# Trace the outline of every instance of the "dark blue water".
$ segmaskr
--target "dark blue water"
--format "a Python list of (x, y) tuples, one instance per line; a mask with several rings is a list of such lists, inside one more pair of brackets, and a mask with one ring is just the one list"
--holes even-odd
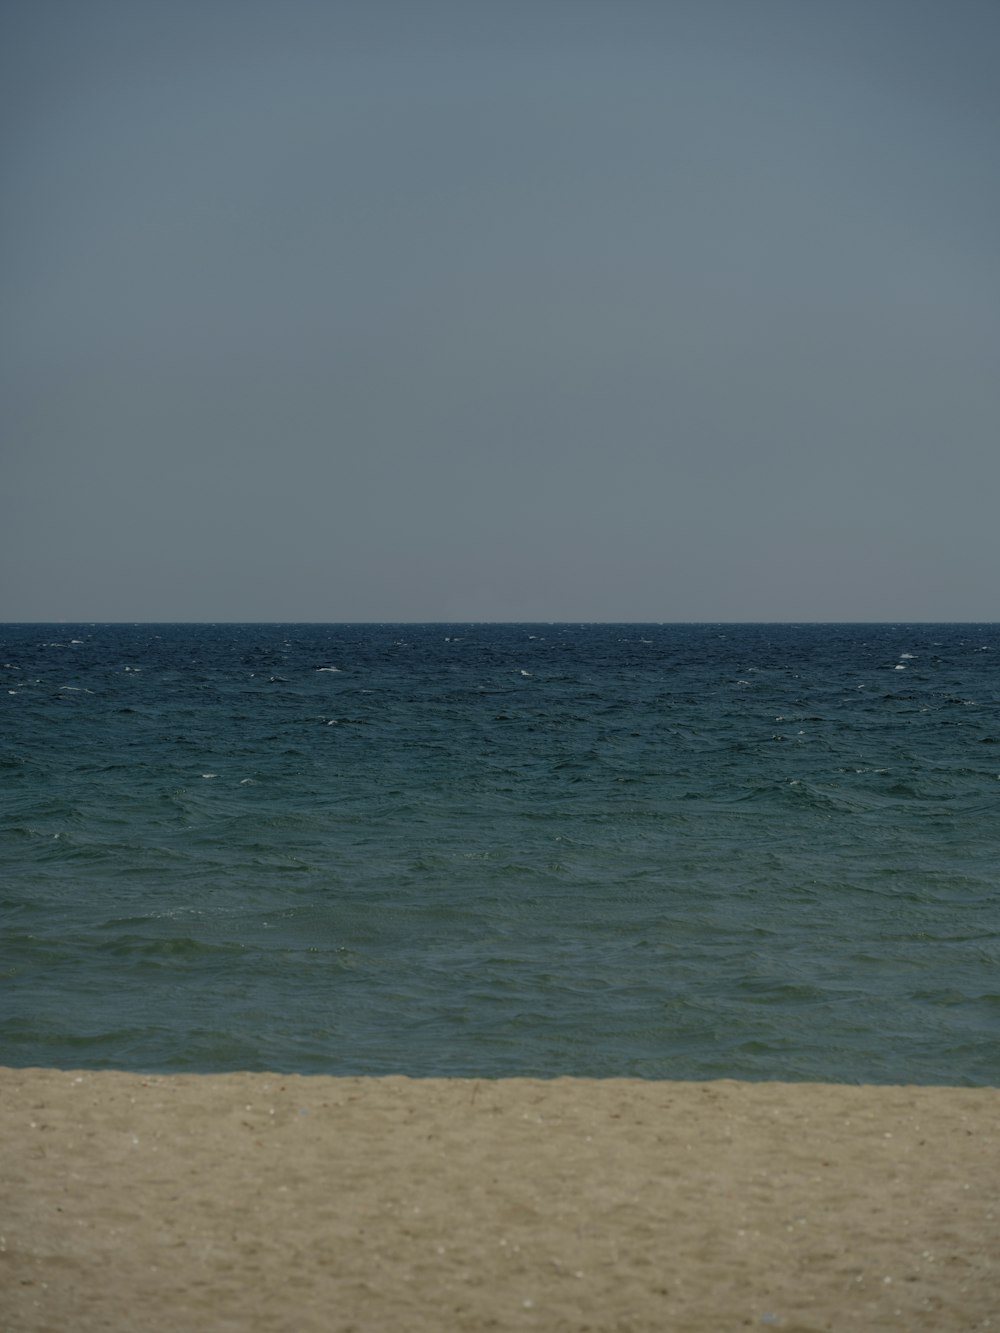
[(1000, 1083), (1000, 626), (919, 624), (886, 626), (468, 625), (9, 625), (0, 630), (3, 925), (0, 1064), (176, 1071), (246, 1069), (363, 1074), (720, 1077), (980, 1084)]

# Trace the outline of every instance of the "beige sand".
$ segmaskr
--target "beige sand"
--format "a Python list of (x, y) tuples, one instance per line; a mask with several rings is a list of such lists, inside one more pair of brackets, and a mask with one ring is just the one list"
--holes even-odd
[(162, 1077), (1, 1069), (0, 1328), (7, 1330), (174, 1332), (358, 1330), (733, 1331), (762, 1326), (796, 1330), (1000, 1330), (1000, 1094), (998, 1090), (618, 1081), (339, 1079), (255, 1075)]

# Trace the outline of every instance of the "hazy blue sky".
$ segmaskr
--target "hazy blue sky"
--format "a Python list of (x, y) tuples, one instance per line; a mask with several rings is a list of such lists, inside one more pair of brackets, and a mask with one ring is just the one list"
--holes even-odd
[(398, 0), (5, 0), (0, 20), (3, 223), (0, 233), (0, 424), (3, 436), (0, 619), (174, 620), (709, 620), (1000, 619), (1000, 4), (995, 0), (609, 0), (605, 4)]

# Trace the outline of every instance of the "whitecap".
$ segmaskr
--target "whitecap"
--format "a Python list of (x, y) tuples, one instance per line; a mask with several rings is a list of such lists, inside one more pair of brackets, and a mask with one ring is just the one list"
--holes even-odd
[(216, 773), (204, 773), (201, 775), (203, 779), (212, 779), (217, 777), (219, 775)]
[(521, 677), (531, 677), (532, 673), (529, 672), (521, 668), (520, 673)]
[(322, 667), (315, 669), (319, 672), (326, 672), (339, 673), (341, 669), (334, 666), (329, 666), (325, 667)]
[(902, 671), (906, 669), (905, 664), (897, 664), (894, 669), (897, 671)]

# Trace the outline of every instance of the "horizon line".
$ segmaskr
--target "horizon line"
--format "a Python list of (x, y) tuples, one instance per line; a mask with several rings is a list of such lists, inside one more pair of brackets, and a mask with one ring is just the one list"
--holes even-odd
[(225, 619), (221, 618), (144, 620), (131, 618), (119, 619), (63, 618), (42, 620), (0, 620), (0, 626), (49, 626), (53, 625), (104, 626), (268, 625), (273, 626), (376, 626), (387, 625), (412, 626), (444, 626), (465, 625), (488, 626), (522, 625), (535, 626), (625, 626), (630, 625), (653, 626), (777, 626), (800, 625), (807, 626), (888, 625), (972, 625), (993, 626), (1000, 625), (1000, 620), (967, 620), (917, 619), (901, 617), (888, 619), (874, 618), (837, 620), (793, 618), (756, 620), (718, 619), (691, 620), (605, 619), (393, 619), (341, 620)]

